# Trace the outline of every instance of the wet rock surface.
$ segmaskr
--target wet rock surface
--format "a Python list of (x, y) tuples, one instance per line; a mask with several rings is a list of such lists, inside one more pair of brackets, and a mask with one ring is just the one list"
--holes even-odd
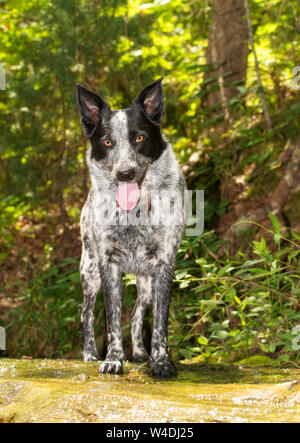
[(158, 381), (151, 379), (146, 365), (125, 364), (124, 375), (98, 375), (98, 362), (87, 363), (78, 361), (54, 360), (22, 360), (0, 359), (0, 422), (156, 422), (160, 423), (189, 422), (300, 422), (300, 369), (253, 368), (225, 366), (185, 365), (178, 366), (178, 375), (175, 379)]

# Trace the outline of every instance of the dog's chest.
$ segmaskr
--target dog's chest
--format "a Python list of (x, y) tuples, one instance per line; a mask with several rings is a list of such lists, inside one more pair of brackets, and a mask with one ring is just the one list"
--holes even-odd
[(101, 232), (101, 238), (100, 242), (101, 246), (100, 258), (118, 264), (124, 272), (137, 273), (147, 273), (151, 271), (153, 267), (157, 265), (161, 257), (161, 250), (162, 240), (161, 236), (157, 230), (150, 226), (146, 227), (128, 225), (130, 226), (116, 226), (107, 228)]

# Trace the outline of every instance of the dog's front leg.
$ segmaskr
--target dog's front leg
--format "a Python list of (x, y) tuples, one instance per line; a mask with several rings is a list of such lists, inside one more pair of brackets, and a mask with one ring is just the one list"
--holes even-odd
[(90, 241), (85, 234), (84, 239), (80, 270), (81, 279), (84, 296), (84, 300), (81, 309), (81, 320), (83, 340), (83, 357), (84, 361), (97, 361), (99, 358), (95, 340), (94, 329), (94, 309), (95, 303), (100, 287), (101, 283), (99, 269), (99, 263), (95, 253), (92, 249)]
[(121, 326), (121, 315), (122, 293), (122, 275), (118, 266), (114, 263), (110, 263), (100, 267), (100, 273), (106, 310), (107, 337), (108, 343), (107, 355), (105, 360), (99, 369), (99, 373), (110, 373), (121, 374), (123, 371), (123, 361), (125, 360), (125, 356), (123, 348)]
[(153, 377), (164, 378), (168, 378), (176, 375), (176, 369), (169, 359), (168, 352), (168, 320), (170, 296), (174, 271), (173, 267), (169, 265), (163, 265), (158, 267), (152, 280), (153, 300), (153, 333), (152, 338), (150, 363), (152, 370)]

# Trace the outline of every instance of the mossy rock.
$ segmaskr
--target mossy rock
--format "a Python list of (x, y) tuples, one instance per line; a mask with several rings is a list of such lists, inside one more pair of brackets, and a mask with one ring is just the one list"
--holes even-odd
[(99, 362), (86, 363), (79, 361), (53, 360), (18, 360), (0, 359), (0, 423), (19, 422), (39, 422), (62, 423), (82, 422), (129, 423), (151, 422), (158, 423), (205, 422), (300, 422), (300, 370), (293, 369), (255, 368), (245, 368), (230, 366), (199, 364), (188, 366), (178, 366), (178, 376), (170, 380), (155, 380), (150, 377), (146, 365), (124, 364), (124, 375), (98, 375)]

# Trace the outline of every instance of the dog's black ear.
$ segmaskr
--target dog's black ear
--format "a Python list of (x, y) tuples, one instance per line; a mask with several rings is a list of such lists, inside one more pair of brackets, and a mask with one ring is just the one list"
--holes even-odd
[(163, 91), (162, 84), (163, 76), (161, 78), (152, 83), (144, 88), (134, 102), (141, 106), (143, 111), (149, 120), (155, 124), (160, 125), (163, 119), (164, 112), (163, 95)]
[(109, 105), (96, 94), (79, 84), (77, 84), (77, 102), (80, 114), (83, 127), (87, 136), (90, 137), (92, 136), (101, 118), (101, 116), (106, 110), (106, 113), (110, 109)]

